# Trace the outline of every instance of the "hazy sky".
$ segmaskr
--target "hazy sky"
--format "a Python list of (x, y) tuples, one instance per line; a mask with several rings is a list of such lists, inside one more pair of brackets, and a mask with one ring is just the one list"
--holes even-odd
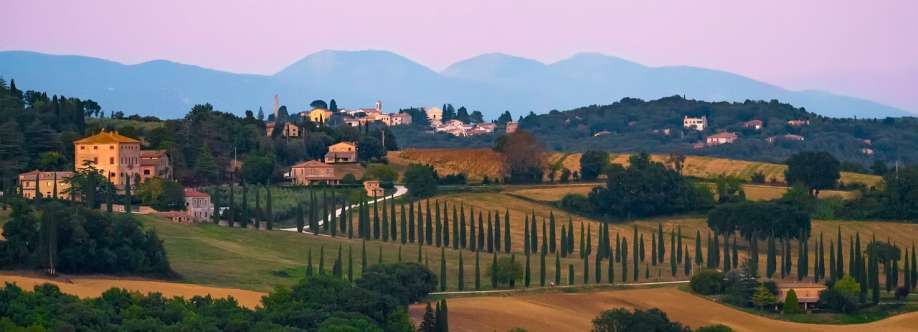
[(30, 50), (49, 53), (89, 55), (129, 63), (163, 59), (236, 72), (271, 74), (310, 53), (325, 49), (361, 50), (378, 49), (393, 51), (439, 71), (458, 60), (488, 52), (501, 52), (551, 62), (585, 51), (618, 56), (649, 65), (690, 65), (726, 70), (793, 89), (820, 89), (874, 100), (918, 112), (918, 0), (829, 1), (818, 0), (719, 1), (685, 0), (663, 1), (642, 0), (538, 1), (465, 0), (459, 1), (413, 0), (409, 1), (387, 0), (355, 1), (345, 0), (300, 1), (290, 0), (236, 1), (227, 0), (81, 1), (2, 0), (0, 50)]

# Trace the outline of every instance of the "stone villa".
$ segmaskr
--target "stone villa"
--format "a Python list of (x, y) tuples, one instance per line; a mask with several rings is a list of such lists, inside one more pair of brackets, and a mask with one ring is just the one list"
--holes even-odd
[(69, 195), (65, 192), (71, 187), (67, 181), (73, 174), (73, 172), (67, 171), (52, 171), (46, 172), (35, 170), (34, 171), (23, 173), (18, 176), (18, 183), (22, 196), (28, 199), (34, 199), (36, 195), (36, 187), (42, 197), (48, 198), (53, 197), (56, 191), (56, 199), (69, 199)]

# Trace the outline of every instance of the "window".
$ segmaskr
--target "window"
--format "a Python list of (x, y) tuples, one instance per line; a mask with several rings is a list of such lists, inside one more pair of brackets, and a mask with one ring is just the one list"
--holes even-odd
[(150, 171), (147, 169), (146, 169), (143, 171), (144, 175), (150, 175)]
[(109, 146), (110, 150), (113, 150), (115, 148), (113, 147), (115, 146), (111, 145)]
[(81, 150), (85, 150), (85, 146), (82, 146), (81, 144), (80, 149)]
[(93, 150), (97, 150), (98, 148), (98, 146), (93, 146)]
[(114, 164), (115, 163), (114, 158), (115, 157), (110, 157), (110, 164)]

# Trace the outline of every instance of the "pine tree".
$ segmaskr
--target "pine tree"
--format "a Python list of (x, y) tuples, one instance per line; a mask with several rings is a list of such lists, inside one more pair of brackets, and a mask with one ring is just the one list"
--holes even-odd
[(459, 291), (463, 291), (464, 289), (464, 264), (463, 259), (462, 250), (459, 250), (458, 267), (457, 285)]
[(783, 314), (797, 314), (801, 312), (797, 295), (793, 289), (790, 289), (787, 293), (784, 304), (783, 309)]
[(446, 291), (447, 286), (446, 275), (446, 268), (445, 251), (444, 247), (441, 247), (440, 266), (439, 283), (441, 292), (442, 291)]

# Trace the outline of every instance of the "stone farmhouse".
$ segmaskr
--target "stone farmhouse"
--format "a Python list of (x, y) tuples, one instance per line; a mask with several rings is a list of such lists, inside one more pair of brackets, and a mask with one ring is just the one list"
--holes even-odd
[(706, 116), (698, 117), (694, 117), (684, 116), (683, 121), (683, 127), (686, 129), (691, 129), (699, 131), (703, 131), (707, 129), (708, 123)]
[(325, 163), (333, 164), (336, 163), (352, 163), (357, 162), (357, 148), (356, 143), (350, 142), (340, 142), (330, 146), (324, 158)]
[(738, 135), (736, 133), (728, 132), (723, 132), (708, 136), (706, 139), (706, 146), (713, 146), (725, 144), (732, 144), (738, 139)]
[(341, 180), (335, 174), (333, 165), (318, 161), (312, 160), (308, 161), (302, 162), (291, 167), (289, 173), (286, 174), (293, 184), (298, 185), (326, 184), (333, 185), (338, 184)]
[(34, 199), (36, 196), (36, 190), (43, 198), (69, 199), (70, 195), (67, 192), (70, 187), (68, 181), (74, 172), (66, 171), (52, 171), (46, 172), (35, 170), (30, 172), (22, 173), (18, 176), (18, 183), (22, 196), (28, 199)]

